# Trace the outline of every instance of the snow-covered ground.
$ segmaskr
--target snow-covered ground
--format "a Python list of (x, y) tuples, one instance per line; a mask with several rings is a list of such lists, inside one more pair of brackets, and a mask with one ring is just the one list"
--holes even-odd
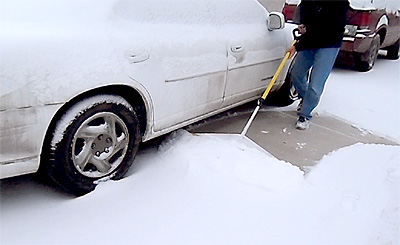
[(400, 143), (400, 67), (399, 61), (395, 61), (387, 60), (382, 57), (379, 57), (372, 71), (364, 73), (360, 73), (345, 69), (335, 69), (330, 80), (326, 86), (325, 93), (320, 105), (317, 110), (319, 112), (332, 114), (354, 123), (355, 126), (366, 129), (385, 136)]
[[(73, 199), (31, 181), (14, 184), (10, 182), (2, 187), (0, 212), (1, 228), (0, 244), (308, 244), (400, 244), (400, 146), (356, 144), (331, 153), (306, 175), (291, 164), (277, 160), (247, 139), (236, 135), (192, 135), (185, 131), (177, 131), (159, 146), (150, 147), (141, 151), (127, 177), (120, 181), (103, 183), (93, 192), (85, 196)], [(400, 84), (399, 68), (400, 62), (380, 59), (373, 70), (367, 73), (359, 73), (351, 70), (335, 69), (329, 79), (318, 113), (329, 113), (351, 122), (356, 126), (387, 136), (400, 142), (399, 98)]]
[[(302, 245), (339, 244), (363, 245), (367, 244), (400, 244), (400, 146), (372, 145), (358, 144), (330, 153), (306, 175), (297, 167), (278, 160), (247, 139), (236, 135), (194, 135), (179, 130), (158, 146), (150, 147), (140, 152), (127, 176), (122, 181), (101, 183), (94, 192), (79, 198), (71, 198), (24, 177), (2, 182), (0, 201), (0, 244), (231, 244), (298, 244)], [(361, 129), (383, 135), (400, 143), (400, 62), (380, 59), (372, 71), (363, 73), (342, 69), (335, 69), (328, 82), (318, 113), (334, 115), (348, 121)]]

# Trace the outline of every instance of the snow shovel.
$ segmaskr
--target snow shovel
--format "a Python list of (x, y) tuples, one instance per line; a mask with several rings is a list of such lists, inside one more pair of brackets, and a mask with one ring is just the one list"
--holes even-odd
[[(274, 75), (271, 81), (261, 97), (258, 101), (256, 109), (255, 109), (240, 135), (243, 136), (245, 136), (250, 126), (257, 114), (261, 106), (265, 100), (271, 89), (275, 83), (285, 65), (290, 56), (290, 52), (287, 52), (284, 57), (282, 61)], [(293, 46), (296, 44), (297, 40), (295, 40), (292, 45)]]

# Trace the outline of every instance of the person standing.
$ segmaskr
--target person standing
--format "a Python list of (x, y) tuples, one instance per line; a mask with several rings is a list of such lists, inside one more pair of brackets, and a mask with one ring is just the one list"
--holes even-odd
[(296, 123), (296, 128), (302, 130), (308, 129), (312, 118), (311, 113), (317, 106), (320, 100), (326, 81), (329, 76), (334, 64), (341, 45), (346, 21), (346, 14), (349, 7), (349, 0), (302, 0), (298, 7), (300, 12), (300, 23), (298, 26), (301, 36), (296, 45), (287, 50), (293, 54), (297, 51), (297, 55), (294, 59), (291, 72), (291, 77), (293, 84), (297, 90), (300, 99), (300, 103), (298, 109), (298, 119)]

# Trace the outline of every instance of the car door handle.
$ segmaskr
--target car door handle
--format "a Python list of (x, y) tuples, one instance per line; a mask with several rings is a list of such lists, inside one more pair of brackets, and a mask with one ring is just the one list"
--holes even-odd
[(240, 53), (244, 51), (244, 47), (242, 46), (232, 46), (231, 49), (232, 52), (235, 53)]
[(138, 63), (143, 62), (149, 59), (150, 55), (148, 52), (144, 51), (145, 52), (129, 52), (125, 53), (125, 57), (127, 58), (130, 63)]

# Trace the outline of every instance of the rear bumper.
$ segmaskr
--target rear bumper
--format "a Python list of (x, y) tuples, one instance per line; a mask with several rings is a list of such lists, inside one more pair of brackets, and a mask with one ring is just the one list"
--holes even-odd
[(373, 36), (358, 35), (355, 37), (350, 37), (344, 36), (342, 44), (340, 50), (343, 52), (349, 52), (362, 53), (366, 52), (369, 48), (373, 39)]

